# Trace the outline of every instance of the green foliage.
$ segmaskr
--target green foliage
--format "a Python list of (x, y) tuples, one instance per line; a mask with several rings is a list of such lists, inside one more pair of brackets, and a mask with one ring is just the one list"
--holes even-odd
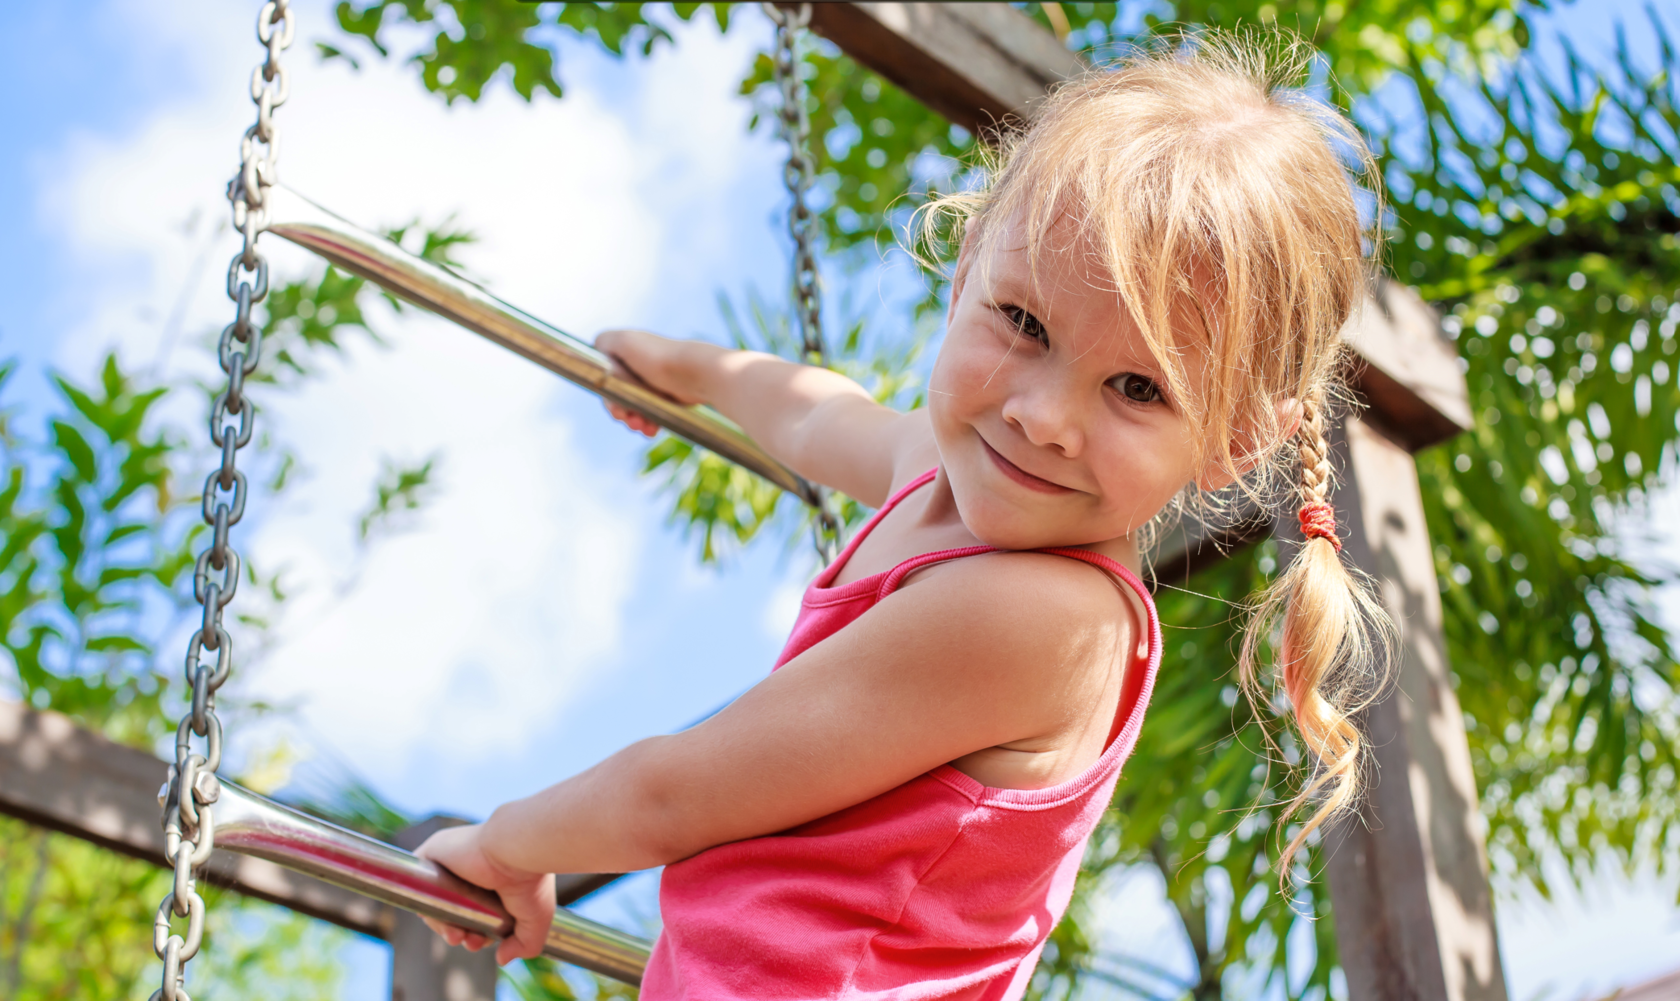
[[(815, 43), (802, 55), (801, 70), (809, 92), (808, 107), (820, 185), (833, 202), (821, 215), (829, 250), (836, 253), (858, 245), (893, 247), (911, 211), (942, 184), (948, 186), (960, 168), (959, 158), (972, 151), (972, 137), (881, 77), (864, 70), (828, 43)], [(773, 126), (780, 93), (773, 84), (773, 66), (769, 53), (760, 53), (739, 89), (758, 103), (749, 127)]]
[[(153, 865), (110, 852), (74, 838), (37, 829), (12, 818), (0, 817), (0, 994), (13, 1001), (109, 1001), (147, 995), (155, 988), (160, 967), (151, 950), (151, 926), (156, 904), (169, 891), (170, 875)], [(215, 998), (273, 1000), (333, 997), (342, 974), (334, 959), (350, 933), (266, 903), (247, 900), (203, 885), (208, 911), (205, 948), (190, 969), (193, 990), (210, 983)]]
[(80, 1001), (112, 1001), (140, 993), (144, 976), (160, 969), (150, 947), (151, 922), (157, 901), (169, 890), (169, 875), (148, 864), (113, 854), (85, 842), (37, 829), (13, 818), (0, 818), (0, 995), (18, 1001), (76, 998)]
[[(1424, 295), (1452, 305), (1447, 328), (1458, 336), (1478, 423), (1474, 432), (1418, 461), (1447, 609), (1446, 624), (1498, 873), (1547, 888), (1540, 862), (1559, 852), (1583, 878), (1608, 851), (1632, 869), (1645, 860), (1672, 869), (1680, 815), (1673, 795), (1677, 748), (1675, 646), (1654, 619), (1649, 589), (1676, 572), (1643, 562), (1636, 523), (1644, 497), (1674, 465), (1680, 395), (1673, 391), (1680, 274), (1676, 76), (1680, 64), (1654, 13), (1649, 26), (1660, 41), (1661, 65), (1639, 68), (1624, 44), (1608, 69), (1589, 71), (1569, 49), (1557, 76), (1524, 61), (1503, 80), (1459, 84), (1425, 54), (1411, 53), (1427, 137), (1419, 154), (1407, 155), (1398, 140), (1386, 151), (1397, 216), (1392, 254), (1396, 270), (1420, 278)], [(1455, 105), (1478, 113), (1443, 114)]]
[[(1098, 64), (1125, 54), (1134, 46), (1165, 31), (1214, 27), (1223, 29), (1280, 28), (1296, 34), (1321, 52), (1336, 98), (1345, 103), (1375, 92), (1397, 73), (1409, 73), (1409, 52), (1420, 52), (1451, 63), (1455, 71), (1466, 73), (1496, 72), (1530, 45), (1531, 31), (1522, 11), (1544, 11), (1553, 5), (1545, 0), (1519, 5), (1507, 0), (1374, 0), (1354, 3), (1341, 0), (1297, 0), (1288, 4), (1250, 0), (1176, 0), (1168, 17), (1150, 13), (1143, 18), (1143, 34), (1133, 36), (1122, 29), (1124, 5), (1111, 3), (1064, 3), (1058, 5), (1069, 25), (1066, 44)], [(1055, 30), (1042, 3), (1015, 3), (1044, 27)]]
[[(722, 544), (745, 545), (778, 519), (778, 512), (796, 511), (794, 515), (783, 514), (791, 541), (809, 534), (813, 512), (787, 498), (778, 487), (708, 451), (665, 433), (648, 450), (644, 472), (663, 472), (667, 488), (674, 498), (672, 520), (700, 538), (700, 562), (715, 563), (726, 550)], [(900, 344), (883, 339), (872, 345), (864, 344), (865, 324), (861, 319), (851, 323), (837, 343), (831, 344), (830, 367), (860, 382), (879, 402), (907, 410), (923, 403), (915, 362), (932, 336), (932, 326), (925, 322)], [(752, 331), (743, 324), (731, 300), (720, 294), (719, 307), (732, 346), (763, 351), (790, 359), (802, 358), (802, 348), (789, 314), (770, 307), (755, 292), (748, 295)], [(836, 510), (845, 525), (855, 525), (868, 513), (853, 499), (835, 494)]]
[[(398, 313), (412, 307), (360, 277), (329, 266), (303, 278), (274, 286), (262, 304), (262, 322), (265, 333), (263, 363), (252, 381), (270, 382), (303, 379), (313, 374), (312, 361), (320, 352), (343, 353), (346, 334), (353, 330), (378, 342), (380, 338), (368, 325), (364, 311), (365, 296), (375, 290)], [(455, 251), (476, 241), (476, 235), (455, 225), (452, 217), (435, 227), (423, 227), (418, 220), (384, 231), (384, 235), (426, 261), (454, 270), (462, 269)]]
[[(82, 386), (62, 376), (54, 380), (63, 404), (49, 422), (50, 443), (26, 442), (9, 433), (4, 438), (0, 523), (6, 530), (0, 548), (0, 633), (16, 696), (40, 708), (49, 705), (125, 741), (146, 745), (161, 732), (160, 699), (168, 680), (150, 667), (158, 630), (144, 626), (151, 608), (176, 604), (175, 587), (192, 572), (191, 534), (167, 515), (172, 503), (169, 455), (176, 445), (167, 435), (148, 426), (148, 415), (164, 390), (138, 384), (108, 356), (95, 385)], [(44, 490), (25, 491), (33, 457), (43, 458)]]
[(419, 510), (436, 490), (432, 481), (433, 469), (440, 457), (433, 455), (419, 464), (406, 466), (388, 459), (382, 460), (379, 477), (375, 484), (375, 497), (373, 503), (358, 519), (358, 538), (365, 543), (376, 531), (391, 529), (400, 512)]
[[(630, 48), (650, 56), (659, 44), (673, 41), (668, 28), (648, 16), (656, 5), (639, 3), (528, 3), (517, 0), (371, 0), (365, 3), (342, 0), (336, 9), (340, 28), (382, 58), (389, 57), (388, 35), (392, 24), (417, 26), (431, 35), (423, 47), (408, 58), (419, 69), (423, 86), (452, 104), (459, 97), (475, 103), (492, 80), (504, 75), (515, 93), (530, 102), (539, 88), (557, 98), (563, 95), (556, 52), (548, 39), (560, 33), (590, 40), (612, 55), (621, 57)], [(676, 3), (668, 10), (682, 21), (691, 20), (704, 4)], [(324, 58), (343, 58), (358, 66), (354, 58), (335, 45), (318, 45)], [(730, 4), (711, 5), (719, 28), (728, 28)]]
[[(637, 988), (611, 979), (575, 970), (569, 970), (551, 959), (526, 960), (503, 969), (503, 977), (521, 1001), (632, 1001), (640, 995)], [(584, 976), (593, 986), (593, 991), (580, 992), (575, 982), (567, 977), (567, 972), (574, 977)]]
[[(344, 975), (337, 958), (352, 936), (349, 931), (263, 901), (239, 899), (227, 892), (206, 897), (209, 911), (205, 949), (192, 965), (189, 986), (208, 996), (233, 1001), (317, 1001), (338, 996)], [(154, 972), (153, 964), (147, 964), (146, 976)]]

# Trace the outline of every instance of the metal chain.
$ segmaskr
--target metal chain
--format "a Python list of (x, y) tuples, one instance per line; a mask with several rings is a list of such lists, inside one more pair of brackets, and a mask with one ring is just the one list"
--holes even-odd
[[(806, 89), (799, 77), (796, 45), (798, 34), (809, 26), (812, 5), (804, 2), (791, 11), (769, 2), (760, 5), (776, 26), (776, 44), (772, 59), (773, 73), (780, 97), (778, 116), (779, 131), (789, 146), (788, 158), (783, 168), (783, 180), (791, 201), (787, 225), (794, 244), (792, 289), (803, 359), (808, 365), (825, 366), (826, 356), (821, 319), (821, 285), (816, 250), (818, 218), (806, 202), (815, 172), (815, 161), (809, 150), (810, 125), (806, 105)], [(816, 500), (813, 530), (815, 546), (825, 565), (833, 560), (839, 549), (842, 527), (827, 489), (815, 485)]]
[[(205, 920), (205, 901), (196, 891), (196, 872), (211, 856), (215, 832), (213, 806), (219, 795), (218, 771), (222, 755), (222, 725), (215, 711), (215, 694), (227, 681), (232, 665), (232, 641), (222, 623), (223, 611), (236, 592), (241, 574), (241, 558), (229, 543), (229, 529), (244, 516), (248, 478), (236, 465), (237, 451), (252, 439), (254, 405), (244, 395), (244, 382), (258, 365), (263, 331), (251, 318), (251, 307), (265, 298), (269, 287), (268, 263), (257, 251), (257, 240), (266, 223), (266, 195), (274, 182), (279, 142), (272, 115), (288, 99), (288, 79), (279, 55), (294, 41), (295, 25), (288, 0), (268, 0), (257, 17), (257, 38), (267, 51), (266, 60), (253, 71), (249, 92), (257, 108), (257, 121), (241, 138), (241, 169), (228, 187), (235, 227), (243, 236), (242, 248), (228, 264), (227, 293), (236, 305), (236, 319), (222, 330), (217, 350), (218, 363), (227, 376), (227, 387), (213, 402), (209, 423), (210, 440), (220, 451), (220, 464), (205, 481), (201, 514), (213, 532), (210, 545), (196, 560), (193, 595), (203, 608), (201, 623), (189, 639), (184, 672), (191, 691), (191, 708), (178, 725), (175, 760), (160, 796), (167, 853), (174, 866), (174, 885), (157, 910), (152, 947), (164, 966), (161, 987), (151, 995), (151, 1001), (192, 1001), (184, 987), (185, 964), (201, 950)], [(188, 919), (185, 935), (173, 930), (171, 921), (179, 916)], [(193, 748), (194, 736), (205, 740), (202, 753)], [(202, 662), (207, 652), (214, 654), (214, 666)]]

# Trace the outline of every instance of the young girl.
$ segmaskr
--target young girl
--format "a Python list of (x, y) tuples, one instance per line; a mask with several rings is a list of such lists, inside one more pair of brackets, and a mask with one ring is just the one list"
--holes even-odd
[[(716, 407), (798, 473), (880, 509), (810, 587), (787, 647), (767, 679), (702, 725), (636, 743), (581, 774), (498, 809), (485, 824), (440, 831), (420, 853), (499, 894), (517, 922), (497, 959), (537, 955), (555, 907), (551, 872), (628, 872), (662, 865), (663, 928), (643, 984), (643, 999), (1013, 999), (1022, 995), (1047, 936), (1068, 903), (1084, 845), (1136, 740), (1160, 658), (1160, 628), (1140, 574), (1139, 540), (1164, 509), (1236, 483), (1258, 498), (1279, 467), (1298, 462), (1306, 545), (1276, 587), (1284, 622), (1279, 675), (1315, 772), (1299, 802), (1317, 805), (1287, 854), (1354, 795), (1360, 745), (1344, 703), (1368, 666), (1372, 606), (1341, 564), (1326, 492), (1323, 404), (1340, 359), (1338, 332), (1364, 293), (1368, 258), (1344, 155), (1364, 156), (1356, 132), (1330, 109), (1275, 85), (1280, 74), (1238, 40), (1203, 39), (1061, 88), (1001, 153), (989, 191), (946, 198), (935, 207), (967, 225), (952, 283), (947, 333), (930, 377), (927, 408), (898, 414), (839, 374), (758, 354), (619, 330), (597, 344), (672, 398)], [(483, 938), (436, 925), (449, 941), (481, 948)], [(654, 433), (642, 417), (614, 408), (629, 427)]]

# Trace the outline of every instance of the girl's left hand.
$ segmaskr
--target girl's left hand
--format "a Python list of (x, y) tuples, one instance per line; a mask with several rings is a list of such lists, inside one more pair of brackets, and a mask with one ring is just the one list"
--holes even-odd
[[(469, 825), (437, 831), (417, 849), (416, 854), (436, 863), (467, 882), (495, 891), (515, 921), (513, 932), (499, 944), (496, 953), (497, 962), (504, 965), (515, 958), (533, 958), (541, 953), (556, 909), (555, 883), (552, 874), (526, 872), (503, 864), (484, 851), (481, 825)], [(451, 945), (464, 945), (472, 951), (482, 950), (488, 943), (488, 937), (430, 918), (423, 918), (424, 922)]]

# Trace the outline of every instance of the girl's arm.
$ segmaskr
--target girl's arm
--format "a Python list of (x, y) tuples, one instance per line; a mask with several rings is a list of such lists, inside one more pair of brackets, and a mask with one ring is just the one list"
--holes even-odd
[[(553, 908), (552, 872), (628, 872), (677, 861), (717, 845), (788, 829), (874, 797), (943, 764), (988, 747), (1043, 736), (1081, 731), (1103, 704), (1136, 634), (1127, 605), (1104, 576), (1060, 557), (1025, 553), (976, 557), (935, 569), (881, 602), (868, 616), (866, 627), (845, 629), (796, 658), (712, 718), (684, 732), (641, 740), (574, 778), (498, 808), (484, 825), (440, 831), (420, 851), (468, 880), (498, 889), (518, 920), (517, 933), (500, 948), (502, 961), (540, 949)], [(452, 942), (483, 940), (440, 928)]]
[[(672, 340), (641, 331), (615, 330), (602, 333), (595, 342), (652, 387), (685, 404), (708, 404), (736, 423), (774, 457), (805, 478), (833, 487), (871, 506), (880, 506), (890, 493), (899, 446), (906, 436), (905, 416), (880, 405), (857, 383), (836, 373), (757, 352), (732, 350), (701, 342)], [(613, 416), (650, 435), (656, 429), (640, 417), (609, 403)]]

